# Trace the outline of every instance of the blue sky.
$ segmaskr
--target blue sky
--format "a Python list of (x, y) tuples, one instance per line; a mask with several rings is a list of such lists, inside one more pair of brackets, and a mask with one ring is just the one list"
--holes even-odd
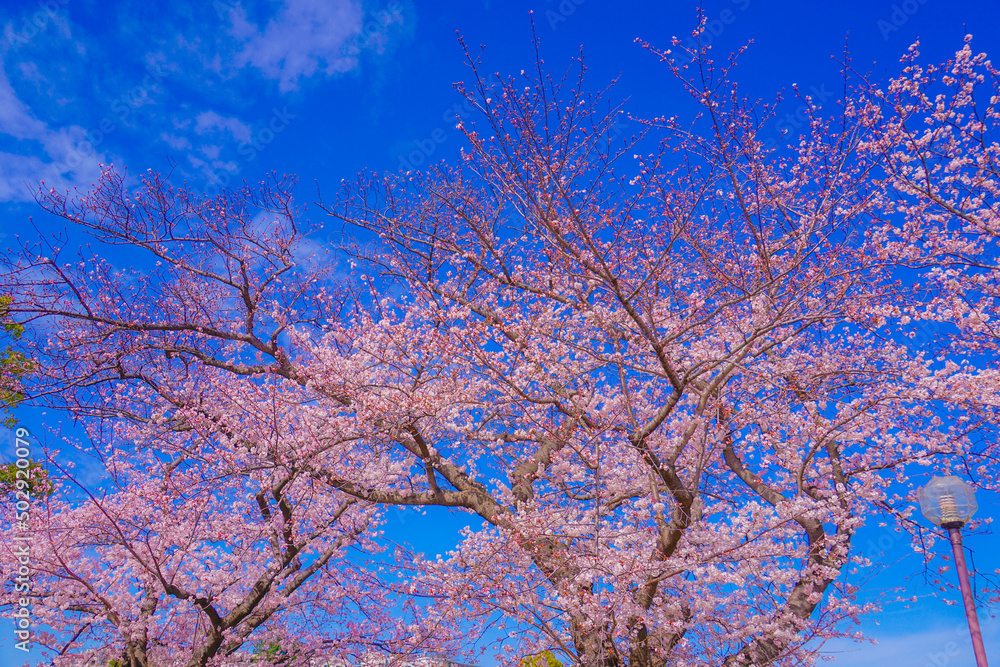
[[(455, 32), (460, 32), (471, 46), (486, 45), (484, 71), (513, 74), (534, 64), (528, 12), (533, 11), (545, 61), (560, 72), (583, 45), (590, 85), (594, 90), (621, 76), (613, 97), (628, 100), (625, 109), (640, 117), (685, 112), (683, 97), (666, 69), (633, 41), (638, 37), (665, 48), (673, 35), (687, 36), (695, 23), (696, 2), (611, 2), (607, 0), (424, 0), (285, 0), (206, 0), (194, 3), (77, 0), (1, 1), (0, 17), (0, 240), (6, 248), (31, 217), (46, 225), (30, 195), (41, 178), (54, 187), (86, 187), (96, 179), (99, 163), (127, 166), (132, 175), (152, 168), (205, 193), (273, 171), (298, 174), (300, 202), (315, 200), (315, 182), (329, 195), (360, 170), (394, 170), (452, 158), (463, 144), (453, 118), (466, 112), (452, 84), (469, 76)], [(882, 78), (896, 72), (898, 58), (918, 36), (928, 57), (942, 60), (961, 46), (963, 34), (974, 34), (973, 49), (1000, 55), (1000, 5), (994, 0), (858, 0), (816, 3), (787, 0), (705, 0), (704, 7), (717, 55), (754, 41), (735, 74), (746, 94), (768, 100), (795, 83), (821, 101), (834, 99), (840, 85), (837, 62), (848, 36), (854, 66)], [(887, 570), (873, 581), (876, 587), (908, 585), (921, 599), (909, 608), (893, 608), (862, 627), (880, 639), (880, 646), (833, 644), (829, 648), (847, 651), (834, 664), (855, 667), (891, 662), (899, 665), (972, 664), (967, 634), (954, 630), (963, 620), (960, 606), (943, 605), (921, 578), (904, 579), (920, 566), (902, 541), (873, 528), (861, 541), (871, 540)], [(998, 566), (994, 535), (967, 538), (989, 571)], [(1000, 661), (1000, 621), (985, 625), (994, 661)], [(792, 122), (781, 118), (796, 109), (790, 101), (770, 127), (775, 137)], [(414, 545), (434, 551), (434, 542), (413, 532)], [(9, 634), (0, 622), (0, 651), (9, 651)], [(996, 499), (981, 498), (984, 513), (997, 513)], [(23, 412), (26, 423), (40, 425), (39, 413)]]

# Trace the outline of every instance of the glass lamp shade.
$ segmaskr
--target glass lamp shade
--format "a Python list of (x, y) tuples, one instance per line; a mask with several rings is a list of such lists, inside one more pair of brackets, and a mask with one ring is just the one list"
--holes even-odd
[(930, 482), (919, 491), (918, 497), (922, 513), (929, 521), (938, 526), (949, 528), (963, 526), (974, 514), (978, 508), (975, 498), (974, 489), (959, 477), (955, 476), (933, 477)]

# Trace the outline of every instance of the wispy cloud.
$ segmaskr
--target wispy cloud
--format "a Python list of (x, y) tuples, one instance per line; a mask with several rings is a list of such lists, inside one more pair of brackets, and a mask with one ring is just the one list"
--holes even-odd
[(345, 47), (354, 35), (361, 32), (364, 15), (359, 5), (351, 0), (287, 0), (275, 16), (262, 29), (250, 21), (241, 7), (232, 11), (232, 36), (246, 43), (237, 56), (237, 62), (258, 68), (265, 77), (279, 80), (279, 89), (283, 92), (297, 89), (301, 78), (321, 73), (328, 75), (348, 71), (357, 65), (356, 57), (345, 54)]
[(199, 134), (208, 134), (217, 131), (221, 131), (229, 134), (239, 142), (249, 142), (251, 134), (251, 129), (249, 125), (235, 117), (225, 117), (212, 110), (198, 114), (195, 120), (195, 131)]
[(186, 137), (166, 132), (162, 132), (159, 138), (171, 148), (178, 151), (187, 151), (192, 149), (192, 145), (189, 139)]
[(99, 163), (177, 169), (175, 176), (216, 183), (220, 170), (232, 176), (240, 155), (250, 162), (277, 134), (274, 119), (259, 120), (261, 108), (281, 110), (281, 117), (293, 118), (296, 112), (275, 101), (276, 94), (291, 92), (357, 67), (365, 54), (384, 54), (405, 31), (404, 13), (399, 0), (380, 0), (367, 15), (359, 0), (226, 0), (190, 5), (151, 5), (128, 0), (108, 13), (109, 22), (73, 21), (74, 16), (60, 6), (37, 21), (31, 4), (8, 17), (8, 9), (0, 9), (0, 26), (9, 36), (0, 42), (0, 201), (29, 201), (41, 180), (58, 189), (89, 186), (99, 174)]
[(0, 62), (0, 132), (19, 139), (35, 139), (45, 134), (47, 129), (45, 123), (31, 115), (26, 106), (18, 98), (6, 74), (4, 63)]
[[(830, 664), (840, 667), (884, 667), (889, 664), (895, 667), (957, 667), (974, 663), (974, 659), (968, 627), (963, 617), (959, 614), (953, 627), (932, 626), (911, 633), (888, 635), (876, 631), (867, 633), (879, 637), (876, 645), (854, 643), (847, 640), (828, 641), (823, 648), (823, 653), (835, 656)], [(1000, 654), (990, 650), (991, 646), (997, 646), (1000, 639), (1000, 620), (981, 611), (980, 620), (988, 657), (994, 662), (1000, 659)]]
[[(45, 181), (48, 186), (63, 188), (94, 181), (99, 173), (98, 164), (105, 159), (104, 153), (96, 151), (89, 143), (86, 130), (77, 124), (55, 129), (33, 115), (27, 107), (18, 97), (7, 75), (4, 62), (0, 60), (0, 134), (20, 140), (26, 144), (24, 153), (0, 152), (0, 201), (30, 201), (39, 181)], [(83, 152), (88, 152), (89, 159), (80, 159)]]

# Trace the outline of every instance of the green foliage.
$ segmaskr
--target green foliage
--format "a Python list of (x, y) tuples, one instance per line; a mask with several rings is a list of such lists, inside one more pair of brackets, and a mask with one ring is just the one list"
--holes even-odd
[[(4, 426), (13, 427), (15, 420), (9, 411), (23, 399), (23, 395), (15, 389), (19, 380), (32, 370), (34, 364), (23, 354), (9, 346), (5, 349), (0, 350), (0, 414), (5, 415)], [(19, 340), (24, 332), (24, 327), (11, 319), (9, 315), (9, 308), (12, 301), (10, 297), (0, 297), (0, 326), (2, 330), (0, 334), (14, 341)]]
[[(25, 355), (11, 347), (0, 351), (0, 415), (4, 416), (2, 424), (12, 429), (16, 422), (10, 411), (24, 398), (15, 388), (19, 379), (32, 370), (33, 364)], [(14, 463), (0, 466), (0, 493), (5, 492), (24, 491), (34, 495), (50, 496), (52, 492), (52, 486), (47, 477), (46, 470), (39, 464), (32, 462), (26, 469), (28, 478), (18, 477), (18, 469)], [(11, 319), (9, 313), (11, 297), (0, 297), (0, 335), (15, 341), (19, 340), (24, 332), (24, 327)]]
[(273, 640), (266, 642), (262, 640), (255, 645), (253, 652), (257, 661), (265, 665), (273, 665), (285, 663), (289, 658), (289, 652), (282, 648), (279, 640)]
[(52, 484), (49, 480), (46, 469), (41, 465), (32, 461), (25, 470), (29, 473), (26, 480), (22, 474), (19, 478), (17, 473), (20, 469), (13, 463), (0, 466), (0, 493), (19, 491), (27, 492), (34, 497), (51, 496), (53, 489)]
[(266, 643), (262, 641), (257, 644), (254, 649), (254, 654), (260, 657), (258, 659), (272, 659), (284, 655), (284, 651), (281, 649), (280, 644), (277, 640), (273, 640)]
[(557, 659), (552, 651), (547, 650), (540, 653), (522, 657), (519, 663), (520, 667), (563, 667), (563, 663)]

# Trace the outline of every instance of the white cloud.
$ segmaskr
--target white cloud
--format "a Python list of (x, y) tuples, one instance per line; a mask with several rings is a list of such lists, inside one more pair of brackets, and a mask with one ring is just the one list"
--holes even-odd
[(182, 150), (189, 150), (192, 148), (192, 144), (187, 137), (179, 136), (164, 132), (159, 136), (166, 144), (175, 150), (181, 151)]
[(297, 89), (300, 78), (312, 76), (318, 72), (329, 75), (350, 70), (357, 64), (356, 58), (344, 54), (344, 47), (353, 36), (362, 30), (363, 13), (359, 5), (351, 0), (286, 0), (277, 15), (262, 29), (249, 21), (242, 10), (234, 10), (231, 14), (233, 23), (231, 33), (237, 39), (246, 42), (237, 57), (239, 63), (256, 67), (267, 77), (279, 80), (279, 87), (282, 92)]
[(4, 63), (0, 60), (0, 132), (19, 139), (34, 139), (45, 134), (47, 127), (43, 122), (33, 117), (29, 112), (27, 108), (18, 98), (10, 83), (6, 73)]
[(45, 177), (51, 181), (56, 174), (55, 169), (33, 156), (17, 155), (5, 152), (0, 152), (0, 201), (7, 202), (22, 202), (31, 200), (33, 192), (37, 191), (38, 181)]
[(237, 118), (233, 117), (225, 117), (211, 110), (199, 114), (196, 118), (195, 123), (195, 131), (199, 134), (205, 134), (215, 131), (222, 131), (227, 132), (240, 142), (249, 142), (251, 135), (251, 127)]
[[(150, 138), (192, 165), (200, 164), (210, 176), (221, 169), (231, 173), (238, 145), (251, 141), (255, 127), (241, 119), (258, 101), (259, 86), (246, 86), (248, 69), (276, 81), (282, 92), (294, 90), (308, 79), (334, 75), (355, 68), (364, 52), (383, 53), (405, 23), (399, 0), (388, 0), (386, 6), (366, 16), (359, 0), (228, 0), (188, 11), (159, 13), (154, 24), (149, 16), (126, 21), (112, 44), (95, 38), (61, 13), (42, 38), (11, 46), (0, 39), (0, 137), (6, 135), (0, 168), (0, 201), (29, 201), (42, 179), (47, 187), (87, 189), (99, 176), (99, 163), (150, 160)], [(98, 82), (86, 75), (89, 65), (110, 57), (108, 75)], [(136, 63), (113, 55), (123, 50), (140, 54), (147, 70), (136, 75)], [(206, 98), (195, 104), (177, 96), (192, 87), (204, 90)], [(109, 93), (121, 92), (108, 104)], [(142, 141), (129, 141), (138, 134)]]
[[(953, 628), (934, 626), (910, 634), (886, 636), (879, 632), (872, 633), (881, 636), (876, 645), (861, 644), (845, 640), (831, 640), (824, 645), (822, 653), (836, 656), (832, 662), (826, 663), (838, 667), (883, 667), (890, 665), (905, 667), (955, 667), (975, 663), (968, 627), (963, 617), (959, 615)], [(981, 612), (980, 620), (988, 657), (995, 662), (1000, 656), (992, 648), (1000, 637), (1000, 622)]]
[(32, 154), (0, 153), (0, 201), (31, 201), (40, 181), (44, 180), (47, 186), (64, 189), (77, 185), (86, 185), (95, 181), (100, 173), (99, 163), (105, 162), (105, 155), (88, 141), (86, 129), (77, 125), (54, 129), (32, 115), (26, 106), (17, 96), (6, 74), (4, 62), (0, 61), (0, 132), (16, 139), (38, 142), (48, 161), (41, 158), (36, 150)]

